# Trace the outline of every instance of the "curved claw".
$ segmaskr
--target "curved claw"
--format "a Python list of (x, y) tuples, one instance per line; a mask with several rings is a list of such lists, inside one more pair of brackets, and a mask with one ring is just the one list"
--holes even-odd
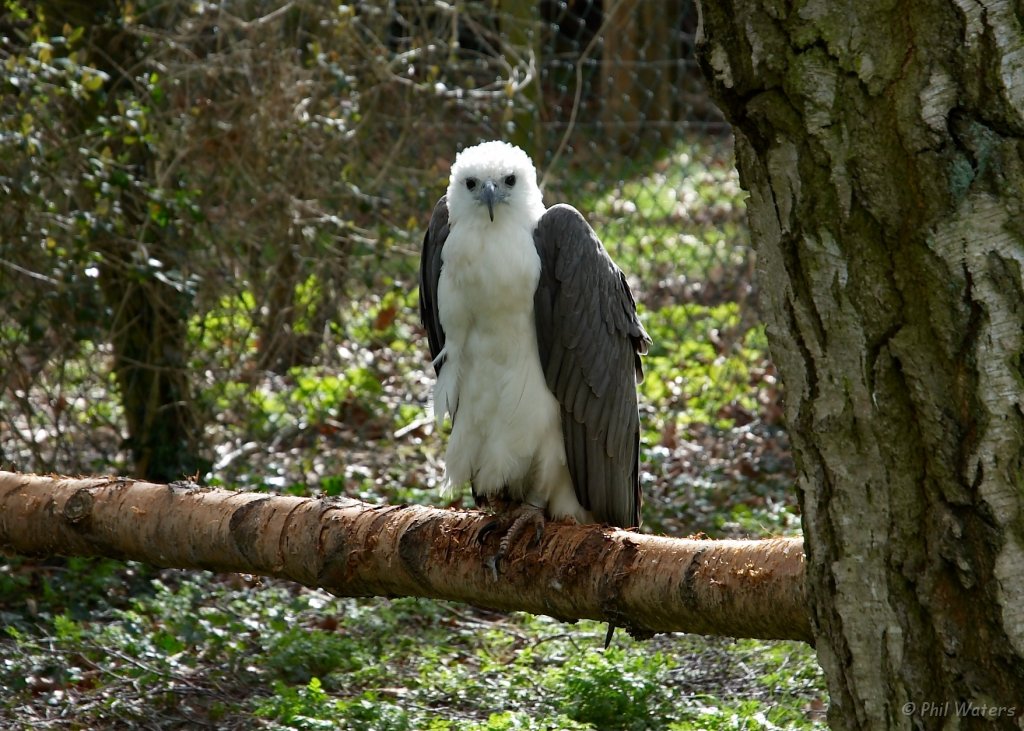
[(490, 569), (493, 579), (496, 583), (499, 578), (499, 567), (498, 569), (499, 554), (494, 554), (485, 559), (484, 565)]
[(476, 541), (481, 544), (485, 542), (487, 538), (498, 526), (502, 521), (496, 517), (492, 517), (488, 523), (479, 529), (476, 537)]

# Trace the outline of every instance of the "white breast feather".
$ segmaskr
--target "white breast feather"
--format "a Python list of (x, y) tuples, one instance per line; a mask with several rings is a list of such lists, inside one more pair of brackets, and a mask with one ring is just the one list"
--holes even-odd
[(439, 317), (445, 333), (444, 363), (435, 388), (434, 407), (439, 421), (448, 412), (454, 419), (446, 455), (445, 491), (472, 482), (477, 493), (493, 496), (508, 488), (508, 497), (544, 508), (552, 518), (572, 517), (583, 523), (593, 519), (578, 503), (567, 468), (558, 403), (546, 385), (537, 347), (533, 302), (541, 266), (532, 238), (535, 220), (514, 222), (506, 216), (493, 223), (475, 217), (453, 224), (442, 253), (442, 269), (438, 287)]

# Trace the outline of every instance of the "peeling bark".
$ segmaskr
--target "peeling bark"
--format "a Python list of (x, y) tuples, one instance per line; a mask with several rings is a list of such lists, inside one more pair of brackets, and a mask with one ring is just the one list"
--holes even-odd
[(351, 499), (287, 497), (108, 478), (73, 479), (0, 472), (0, 549), (28, 555), (96, 555), (147, 562), (158, 566), (256, 574), (285, 578), (341, 596), (418, 596), (465, 602), (494, 609), (545, 614), (568, 622), (583, 618), (612, 622), (639, 637), (661, 632), (683, 632), (756, 638), (809, 640), (810, 629), (804, 593), (802, 541), (788, 537), (759, 541), (714, 541), (656, 537), (597, 526), (548, 523), (540, 544), (532, 546), (529, 530), (512, 546), (497, 582), (484, 561), (497, 551), (500, 531), (486, 530), (493, 518), (480, 513), (413, 506), (371, 506)]
[(1018, 727), (1024, 715), (1024, 496), (1020, 477), (1024, 454), (1024, 38), (1020, 9), (999, 1), (903, 4), (874, 1), (840, 4), (817, 0), (792, 5), (754, 1), (704, 3), (699, 55), (714, 92), (734, 129), (741, 182), (750, 193), (748, 211), (758, 258), (769, 344), (787, 391), (786, 415), (797, 461), (814, 635), (831, 694), (830, 723), (835, 729), (952, 728), (985, 724)]

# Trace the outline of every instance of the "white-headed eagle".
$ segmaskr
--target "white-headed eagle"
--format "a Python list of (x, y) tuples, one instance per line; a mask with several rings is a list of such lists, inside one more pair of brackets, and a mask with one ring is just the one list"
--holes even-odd
[(651, 341), (637, 317), (635, 303), (625, 278), (582, 215), (568, 204), (544, 208), (534, 166), (526, 153), (510, 144), (493, 140), (464, 150), (455, 158), (446, 195), (437, 202), (423, 244), (420, 277), (420, 308), (437, 377), (433, 400), (436, 417), (452, 416), (452, 429), (446, 454), (445, 488), (470, 484), (477, 503), (564, 519), (629, 527), (640, 525), (639, 420), (636, 385), (642, 378), (640, 358)]

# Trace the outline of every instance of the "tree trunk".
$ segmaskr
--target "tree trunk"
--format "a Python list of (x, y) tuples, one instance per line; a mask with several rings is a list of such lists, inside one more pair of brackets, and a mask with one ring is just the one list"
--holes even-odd
[[(154, 480), (169, 481), (206, 472), (210, 464), (199, 456), (202, 430), (199, 410), (191, 396), (190, 372), (187, 361), (189, 300), (185, 294), (159, 280), (157, 274), (145, 265), (132, 263), (132, 250), (138, 243), (105, 240), (96, 243), (104, 258), (100, 283), (112, 315), (109, 335), (113, 350), (113, 367), (125, 416), (135, 475)], [(179, 257), (158, 242), (150, 246), (150, 256), (165, 256), (162, 261), (165, 265)], [(126, 213), (134, 206), (125, 202)], [(137, 221), (140, 231), (146, 227)]]
[(599, 526), (549, 522), (539, 543), (531, 546), (533, 531), (524, 531), (499, 563), (499, 578), (485, 564), (496, 553), (503, 531), (493, 529), (493, 518), (480, 513), (413, 506), (372, 506), (349, 499), (312, 499), (138, 482), (112, 478), (71, 479), (0, 472), (0, 549), (34, 555), (97, 555), (142, 561), (161, 566), (271, 575), (323, 588), (339, 596), (415, 596), (450, 599), (501, 610), (521, 610), (569, 621), (585, 617), (610, 622), (640, 636), (673, 631), (773, 639), (809, 639), (810, 630), (804, 593), (802, 545), (800, 539), (780, 538), (762, 541), (713, 541), (655, 537)]
[[(113, 353), (113, 368), (120, 392), (136, 476), (165, 481), (205, 472), (210, 464), (200, 456), (202, 435), (200, 411), (191, 397), (191, 382), (187, 364), (190, 299), (183, 286), (168, 283), (185, 269), (189, 244), (170, 227), (162, 228), (151, 221), (144, 189), (159, 186), (148, 146), (137, 139), (130, 143), (114, 131), (105, 141), (111, 157), (117, 160), (123, 182), (104, 181), (109, 189), (123, 189), (113, 197), (122, 213), (98, 216), (107, 226), (97, 225), (89, 243), (101, 257), (99, 284), (111, 314), (108, 333)], [(66, 33), (68, 28), (84, 28), (84, 59), (110, 76), (104, 93), (93, 95), (89, 103), (72, 107), (78, 125), (83, 131), (100, 123), (96, 120), (121, 116), (121, 90), (136, 84), (138, 38), (120, 23), (121, 10), (114, 1), (95, 4), (50, 0), (42, 4), (53, 36)], [(89, 201), (97, 194), (85, 184), (76, 194)], [(151, 22), (158, 12), (175, 13), (173, 6), (142, 15)]]
[(818, 656), (829, 682), (831, 726), (848, 729), (1018, 727), (1024, 714), (1024, 503), (1021, 478), (1024, 455), (1024, 284), (1024, 34), (1019, 7), (997, 2), (897, 4), (878, 2), (780, 4), (755, 0), (703, 4), (699, 55), (715, 94), (735, 131), (738, 168), (746, 190), (771, 351), (786, 386), (786, 415), (799, 468), (809, 591)]

